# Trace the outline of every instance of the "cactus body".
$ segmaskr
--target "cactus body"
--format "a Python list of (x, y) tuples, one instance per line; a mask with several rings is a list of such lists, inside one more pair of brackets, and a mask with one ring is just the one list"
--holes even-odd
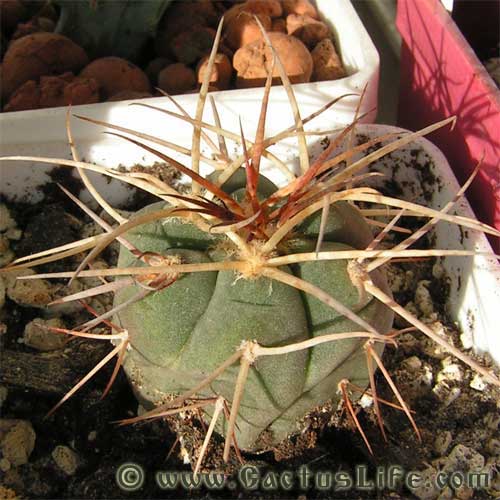
[(112, 55), (120, 57), (136, 62), (148, 39), (152, 37), (156, 31), (157, 25), (171, 0), (154, 0), (146, 2), (141, 2), (130, 0), (115, 2), (83, 1), (71, 2), (58, 0), (57, 3), (62, 11), (55, 31), (65, 35), (83, 47), (93, 58)]
[[(317, 299), (283, 283), (264, 277), (249, 279), (239, 278), (234, 271), (184, 273), (175, 283), (118, 312), (117, 322), (130, 333), (131, 347), (123, 364), (139, 401), (150, 407), (195, 386), (235, 352), (244, 340), (256, 340), (261, 346), (282, 346), (329, 333), (359, 331), (360, 327)], [(241, 449), (260, 449), (277, 443), (298, 429), (298, 422), (312, 409), (328, 401), (337, 399), (337, 383), (345, 378), (363, 387), (369, 383), (362, 338), (323, 343), (313, 348), (276, 356), (261, 356), (251, 367), (238, 415), (236, 440)], [(141, 251), (177, 256), (185, 263), (206, 262), (232, 258), (223, 251), (225, 236), (206, 233), (184, 219), (173, 217), (134, 228), (126, 236)], [(392, 327), (393, 312), (369, 296), (361, 305), (358, 291), (349, 278), (346, 260), (331, 260), (300, 263), (280, 268), (317, 286), (348, 307), (383, 334)], [(364, 248), (371, 240), (371, 231), (359, 211), (345, 201), (331, 205), (322, 250)], [(313, 251), (319, 228), (320, 214), (315, 214), (304, 221), (285, 243), (287, 253)], [(231, 402), (238, 366), (232, 366), (198, 396), (222, 395)], [(118, 264), (121, 268), (140, 264), (129, 251), (121, 248)], [(115, 296), (115, 305), (123, 303), (140, 289), (136, 286), (123, 289)], [(370, 275), (376, 285), (387, 291), (385, 275), (378, 270)], [(241, 186), (233, 177), (224, 189), (236, 197)], [(166, 208), (162, 202), (147, 207), (138, 213)], [(261, 182), (261, 190), (269, 191), (271, 183)]]

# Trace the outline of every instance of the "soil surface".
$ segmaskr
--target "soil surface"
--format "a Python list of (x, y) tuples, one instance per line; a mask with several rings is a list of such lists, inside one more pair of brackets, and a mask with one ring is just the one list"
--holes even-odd
[[(6, 287), (5, 302), (0, 313), (0, 345), (2, 350), (0, 444), (0, 498), (100, 499), (129, 498), (416, 498), (492, 498), (500, 496), (500, 434), (500, 393), (461, 363), (417, 333), (409, 332), (398, 337), (399, 348), (386, 348), (383, 361), (413, 413), (421, 437), (420, 441), (403, 411), (383, 404), (382, 411), (388, 441), (383, 440), (370, 396), (365, 394), (354, 408), (372, 449), (371, 454), (344, 410), (327, 405), (312, 412), (304, 421), (304, 432), (287, 440), (277, 450), (258, 455), (244, 454), (245, 468), (228, 475), (224, 488), (161, 488), (154, 475), (158, 471), (190, 471), (206, 430), (196, 415), (121, 427), (116, 421), (136, 415), (138, 406), (124, 375), (121, 371), (106, 398), (100, 399), (114, 368), (110, 363), (53, 414), (46, 414), (70, 388), (113, 348), (108, 342), (86, 339), (56, 340), (31, 322), (60, 321), (67, 328), (75, 328), (93, 316), (82, 306), (46, 308), (44, 304), (62, 295), (63, 282), (52, 282), (46, 290), (37, 290), (34, 283), (22, 293), (6, 277), (0, 279)], [(42, 204), (35, 206), (3, 205), (1, 230), (4, 262), (100, 232), (78, 207), (51, 185)], [(389, 271), (395, 299), (458, 347), (469, 350), (471, 340), (462, 336), (444, 312), (447, 282), (439, 262), (431, 259), (419, 262), (391, 264)], [(401, 482), (386, 488), (381, 481), (383, 468), (396, 465), (404, 472), (420, 471), (427, 480), (412, 492)], [(221, 462), (223, 440), (217, 436), (209, 447), (205, 468), (229, 473), (239, 467), (236, 457), (228, 467)], [(348, 477), (355, 478), (357, 465), (360, 481), (366, 476), (364, 487), (335, 492), (327, 480), (328, 472), (338, 486)], [(466, 485), (467, 472), (487, 472), (489, 488), (473, 488)], [(376, 376), (379, 398), (399, 404), (379, 370)], [(73, 269), (81, 254), (37, 269), (47, 271)], [(439, 471), (455, 474), (455, 486), (434, 487), (431, 481)], [(89, 300), (91, 307), (100, 311), (109, 306), (110, 297)], [(143, 471), (145, 483), (135, 491), (123, 490), (134, 482)], [(117, 255), (112, 248), (99, 265), (110, 266)], [(242, 481), (245, 476), (249, 487), (258, 473), (260, 479), (255, 490), (243, 487)], [(140, 469), (121, 467), (128, 462), (138, 464)], [(379, 478), (379, 483), (372, 488), (365, 482)], [(117, 470), (121, 471), (122, 488), (117, 484)], [(306, 482), (305, 465), (312, 475)], [(44, 292), (50, 300), (36, 299)], [(398, 319), (396, 328), (408, 326)], [(173, 179), (167, 168), (161, 174)], [(165, 486), (166, 475), (158, 476)]]

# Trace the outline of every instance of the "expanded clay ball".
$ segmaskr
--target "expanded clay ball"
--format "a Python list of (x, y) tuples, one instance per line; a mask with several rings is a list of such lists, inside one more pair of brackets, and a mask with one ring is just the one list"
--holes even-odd
[(100, 98), (99, 85), (95, 79), (89, 78), (76, 77), (71, 73), (64, 73), (66, 74), (55, 76), (42, 76), (39, 83), (33, 80), (26, 82), (13, 93), (9, 101), (5, 107), (5, 112), (15, 111), (72, 105), (90, 104), (99, 102)]
[(278, 19), (273, 19), (271, 30), (273, 32), (280, 32), (286, 34), (287, 34), (286, 22), (285, 20), (281, 18), (276, 18)]
[(333, 80), (345, 77), (346, 73), (341, 60), (332, 41), (327, 38), (318, 43), (311, 53), (313, 61), (313, 79), (316, 81), (322, 81)]
[(199, 26), (183, 32), (176, 36), (171, 42), (169, 46), (170, 51), (177, 61), (189, 65), (194, 63), (206, 54), (210, 52), (214, 42), (216, 32), (212, 28)]
[(158, 79), (158, 87), (168, 93), (174, 95), (183, 93), (194, 89), (196, 85), (196, 76), (193, 70), (182, 63), (177, 63), (166, 66), (159, 74)]
[(41, 76), (56, 75), (69, 71), (76, 73), (88, 63), (88, 58), (84, 50), (67, 37), (55, 33), (39, 32), (16, 40), (10, 44), (4, 57), (2, 65), (2, 96), (5, 100), (21, 85), (29, 80), (38, 80)]
[(158, 82), (158, 76), (161, 70), (173, 62), (167, 58), (163, 57), (159, 57), (150, 61), (147, 66), (145, 70), (146, 74), (153, 86), (156, 86)]
[[(210, 82), (215, 87), (220, 90), (224, 90), (228, 88), (232, 75), (232, 66), (230, 60), (225, 54), (217, 53), (215, 57), (214, 68), (213, 66)], [(205, 76), (205, 72), (207, 71), (209, 56), (205, 56), (198, 64), (196, 72), (198, 83), (202, 83)]]
[(105, 99), (125, 90), (150, 93), (151, 89), (150, 83), (145, 73), (135, 65), (128, 61), (118, 57), (111, 56), (97, 59), (90, 63), (80, 72), (80, 77), (93, 78), (100, 84), (102, 94)]
[(279, 17), (282, 15), (283, 11), (281, 3), (277, 0), (247, 0), (243, 5), (243, 9), (248, 12), (255, 14), (261, 14), (266, 15), (272, 18)]
[[(233, 65), (237, 72), (237, 79), (236, 83), (238, 88), (258, 87), (264, 85), (267, 77), (267, 71), (270, 71), (273, 58), (271, 50), (266, 44), (264, 40), (259, 40), (239, 49), (235, 54), (233, 61)], [(272, 32), (267, 35), (280, 58), (291, 83), (305, 83), (310, 81), (313, 67), (312, 57), (305, 45), (298, 39), (292, 36), (276, 32)], [(279, 73), (276, 66), (273, 73), (273, 83), (279, 83)]]
[(225, 39), (229, 47), (236, 50), (257, 40), (261, 40), (263, 36), (260, 28), (254, 16), (257, 17), (266, 31), (270, 30), (272, 25), (271, 18), (265, 14), (254, 14), (244, 10), (231, 19), (226, 26), (225, 33)]
[(306, 15), (316, 19), (319, 19), (318, 13), (315, 7), (311, 4), (309, 0), (283, 0), (283, 10), (285, 15), (293, 14), (302, 15)]
[(318, 42), (330, 36), (329, 28), (324, 23), (306, 15), (289, 14), (286, 19), (286, 23), (287, 33), (300, 39), (310, 49), (316, 46)]

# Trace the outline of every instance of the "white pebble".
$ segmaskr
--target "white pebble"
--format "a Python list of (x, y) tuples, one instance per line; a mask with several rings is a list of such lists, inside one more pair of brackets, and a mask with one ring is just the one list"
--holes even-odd
[(430, 284), (430, 280), (422, 280), (418, 282), (414, 297), (414, 301), (419, 310), (426, 316), (430, 316), (434, 312), (434, 308), (432, 298), (428, 288)]
[(472, 388), (476, 390), (481, 392), (485, 390), (487, 386), (487, 384), (479, 374), (475, 374), (472, 379), (469, 385)]
[(437, 382), (443, 381), (447, 381), (462, 382), (464, 374), (461, 366), (455, 363), (447, 363), (446, 361), (451, 358), (448, 358), (442, 361), (443, 368), (437, 375)]

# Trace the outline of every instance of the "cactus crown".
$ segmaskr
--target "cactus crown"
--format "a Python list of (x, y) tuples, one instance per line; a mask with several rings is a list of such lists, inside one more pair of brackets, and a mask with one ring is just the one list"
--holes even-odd
[[(78, 117), (113, 130), (112, 134), (138, 146), (171, 164), (192, 180), (191, 193), (182, 194), (151, 175), (124, 173), (80, 161), (72, 139), (68, 113), (67, 132), (74, 160), (57, 160), (58, 164), (77, 168), (87, 189), (118, 225), (111, 227), (68, 191), (68, 195), (107, 231), (100, 236), (13, 263), (8, 270), (32, 266), (90, 250), (75, 272), (32, 275), (23, 279), (99, 276), (117, 278), (84, 292), (68, 296), (61, 301), (76, 300), (108, 292), (115, 292), (114, 308), (75, 331), (53, 329), (64, 334), (111, 340), (115, 348), (56, 405), (55, 409), (79, 389), (95, 372), (116, 356), (118, 360), (106, 393), (122, 363), (140, 400), (153, 408), (141, 416), (123, 422), (130, 423), (202, 408), (211, 421), (195, 467), (198, 471), (214, 428), (226, 436), (224, 456), (227, 460), (232, 448), (256, 449), (276, 442), (297, 429), (296, 424), (312, 407), (341, 398), (370, 449), (350, 402), (350, 394), (368, 385), (383, 434), (384, 430), (373, 373), (378, 366), (391, 387), (400, 406), (419, 435), (411, 413), (380, 359), (384, 344), (396, 343), (398, 331), (391, 331), (394, 312), (497, 385), (499, 380), (392, 300), (382, 267), (391, 257), (410, 258), (426, 253), (408, 248), (441, 219), (495, 235), (499, 232), (474, 220), (448, 215), (456, 199), (438, 211), (386, 196), (362, 184), (368, 175), (363, 170), (372, 162), (423, 135), (452, 122), (452, 118), (400, 137), (390, 134), (338, 151), (340, 145), (349, 140), (360, 117), (335, 137), (317, 159), (310, 163), (304, 125), (336, 102), (338, 98), (302, 120), (290, 83), (278, 58), (274, 58), (295, 116), (294, 126), (272, 137), (265, 137), (265, 123), (272, 71), (267, 79), (255, 141), (221, 128), (213, 98), (215, 126), (201, 121), (221, 30), (220, 24), (199, 96), (196, 115), (193, 119), (174, 101), (180, 113), (142, 103), (138, 105), (175, 116), (194, 125), (190, 167), (185, 166), (149, 144), (156, 144), (187, 154), (178, 145), (126, 128), (88, 118)], [(107, 203), (92, 185), (85, 171), (99, 172), (156, 195), (161, 201), (142, 210), (128, 220)], [(405, 212), (429, 218), (425, 225), (393, 248), (383, 251), (377, 246)], [(373, 238), (366, 219), (356, 206), (357, 201), (385, 204), (394, 218)], [(288, 136), (297, 136), (301, 170), (297, 176), (267, 149)], [(117, 269), (85, 269), (115, 239), (122, 245)], [(278, 188), (260, 174), (261, 157), (269, 158), (290, 180)], [(241, 143), (243, 151), (236, 159), (229, 158), (225, 138)], [(202, 139), (214, 150), (214, 159), (204, 158), (199, 152)], [(200, 161), (216, 167), (209, 179), (199, 174)], [(431, 255), (466, 255), (468, 251), (432, 250)], [(20, 160), (54, 163), (52, 158), (15, 157)], [(111, 333), (88, 333), (99, 324), (112, 329)], [(216, 132), (220, 144), (216, 145), (205, 132)], [(380, 148), (368, 152), (377, 143)]]

